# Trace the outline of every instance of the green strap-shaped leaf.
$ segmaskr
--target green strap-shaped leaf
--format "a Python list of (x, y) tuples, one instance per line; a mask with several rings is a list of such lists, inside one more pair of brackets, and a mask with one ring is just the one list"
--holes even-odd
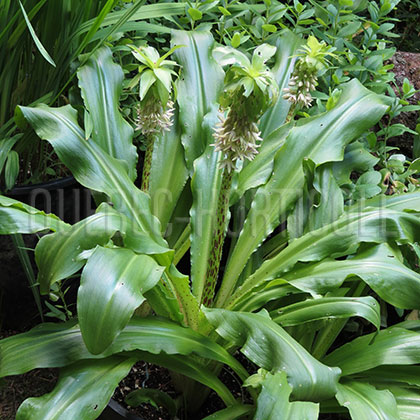
[(338, 391), (336, 397), (340, 404), (348, 409), (353, 420), (400, 420), (396, 400), (392, 393), (387, 390), (378, 390), (371, 385), (354, 381), (347, 381), (342, 384), (338, 384)]
[(20, 407), (17, 413), (16, 420), (67, 420), (71, 419), (86, 420), (95, 420), (106, 406), (112, 396), (117, 385), (129, 372), (136, 359), (114, 356), (113, 357), (97, 360), (81, 361), (63, 369), (58, 382), (53, 391), (40, 397), (26, 399)]
[(119, 101), (122, 90), (123, 72), (120, 66), (113, 62), (111, 50), (107, 47), (102, 47), (93, 53), (87, 62), (78, 71), (79, 85), (84, 102), (93, 123), (92, 140), (111, 156), (123, 161), (129, 176), (133, 181), (136, 177), (136, 169), (137, 155), (135, 146), (132, 144), (133, 130), (129, 123), (125, 121), (119, 110)]
[(415, 272), (399, 261), (397, 253), (389, 246), (384, 244), (365, 247), (355, 257), (344, 260), (335, 260), (327, 259), (315, 264), (297, 264), (293, 270), (281, 277), (286, 280), (292, 285), (300, 290), (314, 294), (324, 294), (341, 286), (344, 280), (350, 276), (358, 276), (364, 281), (384, 300), (400, 308), (411, 309), (420, 309), (420, 274)]
[(219, 167), (221, 153), (214, 153), (213, 146), (208, 146), (206, 152), (194, 162), (194, 174), (191, 181), (191, 188), (193, 195), (193, 203), (190, 211), (191, 219), (191, 272), (192, 292), (196, 296), (198, 301), (201, 301), (203, 291), (206, 280), (209, 260), (212, 250), (213, 238), (215, 231), (217, 216), (218, 199), (221, 187), (222, 176), (222, 172)]
[(297, 36), (292, 32), (287, 30), (276, 40), (276, 48), (275, 65), (272, 71), (278, 84), (280, 93), (278, 102), (264, 114), (259, 125), (262, 135), (264, 139), (283, 124), (287, 116), (291, 103), (288, 101), (283, 99), (282, 96), (283, 89), (287, 87), (293, 68), (296, 58), (296, 52), (303, 43), (303, 39)]
[(140, 352), (138, 357), (142, 360), (165, 367), (170, 370), (176, 372), (193, 379), (198, 382), (212, 389), (216, 392), (226, 405), (230, 406), (236, 404), (236, 401), (227, 387), (218, 378), (216, 374), (209, 369), (203, 366), (202, 363), (196, 361), (194, 358), (176, 355), (154, 354)]
[(235, 405), (218, 411), (206, 417), (201, 420), (235, 420), (243, 418), (247, 414), (253, 411), (254, 407), (249, 405), (243, 405), (235, 404)]
[(185, 161), (183, 147), (181, 143), (181, 128), (178, 123), (178, 115), (176, 111), (174, 118), (174, 122), (170, 132), (166, 132), (162, 135), (156, 138), (154, 142), (153, 156), (150, 174), (149, 189), (149, 194), (151, 198), (151, 205), (152, 213), (161, 221), (162, 230), (166, 229), (176, 205), (179, 199), (188, 177), (188, 172)]
[(275, 158), (273, 174), (267, 183), (258, 189), (235, 247), (229, 258), (220, 291), (216, 302), (218, 306), (223, 306), (231, 293), (239, 276), (250, 256), (266, 237), (279, 223), (285, 216), (302, 193), (304, 182), (304, 173), (302, 167), (302, 163), (305, 158), (310, 159), (317, 165), (327, 162), (342, 160), (345, 146), (377, 122), (382, 116), (387, 108), (380, 97), (364, 88), (356, 79), (342, 86), (343, 91), (339, 101), (333, 109), (318, 116), (301, 120), (297, 124), (290, 132), (285, 143), (277, 153)]
[(35, 248), (35, 257), (39, 271), (38, 278), (42, 293), (48, 293), (52, 284), (76, 273), (87, 262), (80, 256), (83, 251), (95, 248), (96, 245), (104, 246), (118, 230), (123, 237), (124, 245), (139, 254), (164, 254), (171, 255), (171, 251), (159, 245), (141, 232), (133, 222), (123, 214), (118, 212), (106, 203), (102, 203), (95, 214), (84, 219), (65, 230), (42, 237)]
[(62, 367), (82, 359), (90, 359), (103, 358), (114, 354), (139, 350), (158, 355), (163, 352), (169, 354), (188, 355), (195, 354), (203, 358), (214, 360), (229, 366), (244, 380), (248, 374), (238, 361), (229, 354), (224, 348), (213, 341), (189, 328), (185, 328), (172, 322), (154, 317), (132, 319), (111, 345), (101, 355), (94, 355), (88, 351), (83, 341), (79, 326), (73, 321), (61, 324), (54, 324), (50, 323), (42, 324), (26, 333), (16, 335), (0, 341), (0, 377), (24, 373), (38, 367)]
[(396, 327), (392, 327), (381, 331), (377, 334), (371, 334), (360, 337), (342, 346), (325, 357), (322, 361), (331, 366), (340, 366), (344, 376), (364, 371), (382, 365), (408, 365), (420, 363), (420, 353), (418, 349), (420, 345), (420, 334), (415, 332)]
[(333, 318), (349, 318), (355, 316), (364, 318), (370, 322), (379, 330), (381, 321), (380, 314), (380, 306), (374, 298), (369, 296), (360, 298), (348, 297), (327, 297), (316, 299), (312, 299), (290, 305), (275, 311), (270, 314), (274, 321), (278, 323), (283, 327), (297, 325), (318, 320)]
[(94, 354), (99, 354), (107, 348), (126, 325), (136, 309), (145, 301), (143, 294), (155, 286), (160, 279), (164, 268), (159, 266), (153, 258), (143, 255), (139, 255), (128, 249), (120, 248), (105, 248), (97, 246), (90, 257), (82, 273), (80, 286), (78, 290), (77, 303), (79, 322), (83, 338), (88, 350)]
[(311, 356), (306, 350), (280, 327), (272, 321), (265, 310), (258, 313), (235, 312), (221, 309), (202, 309), (211, 324), (215, 327), (218, 334), (233, 345), (241, 347), (241, 351), (251, 360), (259, 366), (269, 371), (278, 372), (284, 370), (287, 374), (289, 381), (293, 387), (293, 395), (295, 399), (315, 401), (333, 396), (336, 391), (336, 385), (341, 371), (336, 368), (331, 368), (322, 364)]
[(55, 231), (66, 231), (70, 226), (66, 223), (62, 221), (55, 215), (46, 213), (16, 200), (0, 195), (0, 234), (14, 234), (19, 233), (26, 234), (39, 232), (47, 229)]
[(386, 208), (398, 211), (406, 211), (410, 210), (415, 212), (419, 212), (420, 206), (420, 191), (417, 190), (413, 192), (402, 194), (384, 195), (384, 194), (376, 196), (370, 199), (361, 200), (346, 209), (347, 212), (359, 212), (359, 211), (369, 207), (377, 208), (381, 208), (386, 207)]
[(160, 232), (160, 225), (157, 219), (151, 214), (149, 196), (135, 187), (128, 175), (124, 165), (118, 160), (110, 156), (91, 140), (85, 140), (83, 132), (77, 123), (77, 112), (69, 105), (59, 108), (52, 108), (41, 105), (35, 108), (19, 107), (25, 117), (34, 128), (41, 138), (49, 141), (62, 162), (69, 168), (77, 180), (83, 185), (95, 191), (103, 192), (109, 196), (115, 208), (122, 212), (136, 223), (143, 233), (149, 236), (159, 245), (166, 247), (166, 243), (162, 238)]
[(399, 386), (414, 386), (420, 388), (420, 366), (413, 366), (395, 365), (393, 366), (388, 365), (384, 366), (380, 366), (354, 375), (354, 379), (367, 381), (373, 384), (391, 384)]
[(0, 141), (0, 174), (2, 171), (5, 163), (9, 152), (17, 141), (22, 135), (20, 134), (21, 135), (12, 136), (14, 137), (4, 139)]
[(420, 218), (415, 215), (386, 208), (380, 208), (359, 213), (346, 213), (335, 222), (324, 227), (308, 233), (292, 242), (276, 256), (264, 262), (258, 270), (250, 276), (231, 298), (231, 303), (264, 281), (271, 279), (283, 272), (288, 271), (298, 262), (318, 261), (329, 256), (337, 257), (355, 252), (360, 242), (367, 242), (380, 243), (389, 241), (414, 242), (420, 238)]
[(420, 390), (416, 389), (410, 389), (399, 387), (392, 386), (389, 389), (395, 397), (398, 409), (399, 417), (402, 420), (416, 420), (420, 419)]
[(223, 86), (224, 72), (211, 55), (214, 44), (214, 40), (209, 32), (199, 31), (192, 32), (182, 31), (173, 31), (172, 38), (172, 46), (185, 45), (174, 53), (176, 60), (182, 67), (182, 74), (177, 86), (178, 95), (177, 99), (179, 106), (179, 121), (182, 131), (182, 141), (185, 151), (186, 162), (190, 172), (193, 168), (193, 161), (201, 155), (212, 141), (210, 126), (203, 127), (204, 117), (209, 113), (217, 116), (217, 100)]
[(306, 402), (298, 401), (290, 402), (289, 398), (292, 392), (292, 387), (288, 384), (286, 372), (283, 371), (272, 374), (266, 371), (259, 379), (260, 374), (253, 375), (248, 380), (255, 378), (256, 383), (261, 389), (257, 402), (257, 408), (253, 420), (278, 420), (281, 412), (281, 420), (293, 420), (297, 419), (314, 420), (318, 420), (319, 409), (319, 405), (311, 402)]

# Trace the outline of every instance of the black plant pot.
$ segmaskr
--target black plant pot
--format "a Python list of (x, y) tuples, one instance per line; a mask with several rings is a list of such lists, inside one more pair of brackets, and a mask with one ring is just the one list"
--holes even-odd
[(44, 183), (24, 186), (18, 186), (9, 191), (6, 195), (12, 198), (16, 199), (48, 213), (54, 213), (66, 222), (73, 224), (94, 213), (95, 209), (91, 193), (89, 190), (78, 184), (74, 177), (71, 176)]
[(118, 403), (114, 400), (111, 399), (108, 405), (98, 418), (98, 420), (147, 420), (137, 416), (129, 412)]

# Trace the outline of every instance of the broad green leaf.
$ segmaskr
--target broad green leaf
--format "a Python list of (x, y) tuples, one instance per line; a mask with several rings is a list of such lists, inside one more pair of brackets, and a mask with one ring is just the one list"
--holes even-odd
[(38, 367), (62, 367), (81, 359), (94, 359), (107, 357), (114, 354), (139, 350), (158, 355), (163, 352), (169, 355), (183, 355), (188, 356), (192, 354), (228, 365), (244, 380), (248, 374), (238, 361), (229, 354), (223, 347), (206, 337), (189, 328), (185, 328), (170, 321), (154, 317), (132, 319), (111, 345), (101, 355), (94, 355), (88, 351), (83, 341), (79, 326), (73, 321), (60, 324), (46, 323), (38, 326), (28, 332), (0, 340), (0, 377), (24, 373)]
[(111, 50), (107, 47), (102, 47), (92, 54), (86, 64), (79, 68), (78, 73), (79, 85), (84, 102), (93, 123), (92, 140), (96, 143), (108, 154), (124, 163), (126, 171), (133, 181), (136, 177), (136, 169), (137, 155), (135, 146), (132, 144), (133, 130), (129, 123), (125, 121), (119, 109), (119, 102), (122, 91), (123, 72), (120, 66), (114, 63)]
[(402, 420), (416, 420), (420, 419), (420, 391), (417, 389), (408, 389), (401, 387), (397, 387), (393, 386), (389, 388), (389, 389), (395, 397), (398, 409), (399, 417)]
[(349, 318), (355, 316), (364, 318), (370, 322), (379, 330), (381, 320), (380, 315), (380, 309), (379, 305), (373, 297), (324, 297), (317, 299), (312, 299), (290, 305), (275, 311), (270, 314), (273, 320), (278, 323), (283, 327), (297, 325), (302, 323), (331, 318)]
[(408, 365), (420, 363), (420, 353), (418, 350), (420, 343), (420, 334), (415, 332), (396, 327), (392, 327), (373, 334), (366, 335), (358, 338), (349, 343), (345, 344), (325, 357), (322, 361), (331, 366), (340, 366), (344, 376), (368, 370), (381, 365)]
[(69, 225), (61, 220), (56, 216), (52, 214), (47, 214), (44, 212), (25, 204), (11, 198), (0, 195), (0, 234), (14, 234), (19, 233), (26, 234), (39, 232), (47, 229), (55, 231), (64, 231), (68, 229)]
[(338, 391), (336, 397), (340, 404), (348, 409), (353, 420), (400, 420), (397, 406), (395, 398), (392, 393), (387, 390), (378, 390), (371, 385), (354, 381), (347, 381), (342, 384), (338, 384)]
[(103, 192), (109, 196), (115, 208), (119, 210), (137, 223), (140, 229), (158, 244), (164, 247), (167, 246), (160, 233), (160, 225), (157, 219), (151, 214), (149, 196), (135, 187), (122, 163), (105, 152), (94, 142), (90, 140), (86, 141), (83, 132), (77, 124), (77, 112), (69, 105), (59, 108), (51, 108), (41, 105), (35, 108), (18, 107), (40, 137), (50, 142), (61, 161), (69, 168), (77, 180), (83, 185), (95, 191)]
[(338, 260), (326, 259), (316, 264), (299, 264), (291, 271), (281, 277), (300, 290), (314, 294), (323, 294), (341, 286), (344, 280), (351, 276), (358, 276), (364, 281), (384, 300), (400, 308), (409, 309), (420, 308), (420, 274), (415, 272), (399, 261), (398, 256), (394, 250), (386, 244), (371, 246), (366, 246), (355, 257), (344, 260)]
[(106, 406), (112, 396), (117, 385), (129, 372), (136, 359), (114, 356), (113, 357), (97, 360), (80, 361), (63, 369), (58, 382), (53, 391), (40, 397), (26, 399), (19, 409), (15, 420), (33, 420), (37, 419), (48, 420), (67, 420), (71, 419), (86, 420), (95, 420)]
[(286, 139), (285, 143), (277, 153), (275, 158), (273, 174), (267, 183), (258, 189), (235, 247), (229, 258), (217, 301), (217, 306), (223, 306), (234, 288), (238, 277), (250, 256), (273, 229), (283, 220), (287, 213), (302, 193), (304, 182), (304, 173), (302, 167), (302, 162), (305, 158), (310, 159), (318, 166), (326, 162), (342, 160), (345, 146), (352, 140), (360, 135), (379, 120), (386, 110), (386, 106), (380, 97), (364, 88), (356, 79), (342, 86), (343, 92), (337, 104), (332, 110), (311, 118), (301, 119), (290, 132)]
[(367, 151), (363, 144), (358, 141), (353, 142), (346, 147), (343, 161), (339, 162), (334, 162), (333, 167), (334, 175), (339, 185), (347, 184), (351, 183), (350, 176), (352, 171), (363, 172), (373, 169), (379, 159)]
[(297, 399), (315, 401), (333, 396), (335, 392), (340, 370), (323, 365), (315, 359), (297, 342), (280, 327), (272, 321), (265, 310), (258, 313), (234, 312), (221, 309), (203, 309), (204, 313), (211, 324), (216, 328), (216, 332), (231, 344), (240, 347), (245, 356), (258, 365), (266, 370), (274, 372), (285, 371), (293, 388), (293, 397)]
[(386, 208), (379, 208), (372, 210), (368, 210), (357, 213), (346, 213), (335, 222), (324, 227), (308, 233), (292, 242), (282, 251), (274, 257), (264, 262), (258, 270), (250, 276), (231, 298), (231, 302), (244, 295), (250, 290), (263, 282), (271, 279), (283, 272), (290, 270), (298, 262), (318, 261), (327, 257), (339, 257), (356, 251), (359, 243), (364, 242), (380, 243), (390, 241), (398, 241), (404, 243), (419, 240), (420, 232), (420, 218), (411, 214)]
[(398, 211), (406, 211), (410, 210), (414, 212), (419, 212), (420, 206), (420, 191), (416, 191), (408, 193), (403, 194), (383, 195), (378, 195), (373, 198), (359, 201), (355, 204), (347, 208), (347, 212), (356, 212), (360, 211), (369, 207), (378, 208), (385, 208), (390, 209)]
[(250, 380), (257, 376), (262, 376), (256, 379), (255, 385), (261, 386), (261, 390), (257, 402), (257, 409), (253, 420), (277, 420), (280, 412), (282, 420), (293, 420), (297, 419), (314, 420), (318, 420), (319, 409), (319, 405), (311, 402), (306, 402), (298, 401), (290, 402), (289, 398), (292, 392), (292, 387), (288, 384), (286, 372), (283, 371), (272, 374), (269, 372), (259, 373), (247, 379)]
[(375, 385), (378, 384), (384, 384), (388, 385), (391, 384), (401, 386), (411, 386), (420, 387), (420, 366), (416, 366), (408, 365), (410, 366), (396, 365), (392, 366), (388, 365), (380, 366), (354, 375), (355, 379), (367, 381)]
[(212, 36), (206, 32), (199, 32), (173, 31), (171, 46), (186, 45), (174, 53), (175, 60), (182, 66), (182, 73), (177, 86), (177, 99), (179, 106), (179, 122), (182, 129), (181, 141), (185, 149), (185, 155), (187, 166), (192, 171), (194, 160), (200, 156), (212, 141), (212, 132), (209, 126), (203, 127), (203, 118), (210, 113), (217, 116), (217, 100), (223, 86), (224, 73), (221, 67), (216, 63), (211, 54), (214, 43)]
[(152, 213), (160, 220), (163, 231), (167, 228), (168, 224), (188, 178), (188, 172), (185, 161), (183, 147), (181, 143), (180, 127), (178, 123), (178, 111), (176, 111), (173, 120), (173, 124), (170, 132), (166, 132), (156, 138), (154, 142), (153, 157), (151, 166), (149, 186), (149, 194), (151, 198), (151, 205)]
[(123, 214), (118, 212), (107, 204), (102, 202), (95, 214), (84, 219), (65, 230), (42, 237), (35, 248), (35, 257), (39, 271), (38, 278), (42, 293), (48, 293), (52, 284), (76, 273), (85, 263), (85, 259), (80, 256), (83, 251), (95, 248), (96, 245), (104, 246), (117, 231), (121, 233), (126, 247), (132, 249), (135, 253), (158, 254), (170, 251), (162, 247), (140, 232), (135, 224)]
[(155, 286), (160, 279), (164, 268), (158, 266), (154, 259), (145, 255), (138, 255), (129, 249), (96, 247), (89, 259), (82, 273), (80, 285), (78, 292), (77, 303), (79, 322), (83, 338), (88, 350), (94, 354), (99, 354), (107, 348), (126, 325), (136, 309), (146, 300), (143, 294)]
[(191, 180), (191, 188), (193, 195), (193, 204), (190, 211), (191, 219), (191, 272), (192, 292), (200, 302), (207, 277), (208, 263), (210, 255), (212, 251), (213, 237), (215, 230), (217, 218), (218, 199), (221, 187), (223, 170), (222, 172), (219, 167), (221, 159), (221, 153), (215, 153), (212, 146), (208, 146), (204, 154), (194, 162), (194, 174)]

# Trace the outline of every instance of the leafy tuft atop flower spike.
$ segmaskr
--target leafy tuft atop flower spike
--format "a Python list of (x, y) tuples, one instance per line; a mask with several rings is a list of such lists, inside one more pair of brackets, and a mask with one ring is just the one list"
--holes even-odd
[(326, 56), (334, 56), (332, 47), (326, 45), (324, 41), (320, 42), (313, 36), (309, 36), (307, 43), (303, 48), (301, 52), (297, 55), (298, 59), (295, 66), (294, 71), (291, 77), (287, 88), (284, 89), (284, 94), (283, 98), (295, 105), (302, 107), (310, 107), (313, 99), (310, 92), (315, 90), (318, 84), (317, 79), (318, 73), (329, 63)]
[(261, 139), (258, 127), (258, 120), (267, 109), (278, 100), (278, 86), (266, 62), (276, 53), (276, 47), (264, 44), (255, 49), (251, 61), (245, 54), (231, 47), (219, 47), (214, 50), (214, 57), (222, 66), (231, 65), (225, 76), (225, 87), (219, 102), (223, 111), (227, 111), (226, 117), (220, 118), (220, 122), (217, 126), (214, 135), (215, 141), (214, 145), (216, 151), (221, 151), (226, 155), (221, 163), (221, 167), (231, 171), (236, 168), (236, 161), (245, 159), (252, 160), (258, 152), (259, 143)]
[(172, 124), (173, 108), (172, 93), (174, 89), (173, 76), (177, 76), (175, 72), (172, 68), (178, 63), (165, 59), (174, 52), (179, 46), (173, 48), (161, 57), (155, 48), (148, 46), (139, 48), (135, 46), (131, 46), (135, 58), (141, 63), (138, 76), (140, 101), (137, 109), (136, 128), (141, 131), (143, 135), (148, 136), (162, 132), (163, 130), (169, 131)]

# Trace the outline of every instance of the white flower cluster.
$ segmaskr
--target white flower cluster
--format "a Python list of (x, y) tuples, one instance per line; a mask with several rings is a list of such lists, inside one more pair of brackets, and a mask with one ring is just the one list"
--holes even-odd
[(159, 100), (152, 98), (137, 106), (137, 117), (135, 121), (136, 129), (141, 131), (143, 135), (147, 136), (160, 133), (163, 131), (169, 131), (173, 123), (172, 119), (174, 111), (174, 105), (172, 101), (168, 101), (165, 110)]
[(298, 63), (294, 72), (289, 82), (288, 87), (283, 90), (284, 94), (282, 98), (296, 105), (303, 107), (310, 107), (313, 100), (311, 93), (313, 91), (316, 89), (317, 83), (316, 69), (302, 68), (307, 66), (300, 66)]
[(213, 145), (216, 151), (221, 151), (226, 155), (220, 164), (220, 168), (226, 168), (228, 172), (235, 169), (237, 160), (245, 160), (243, 159), (253, 160), (258, 152), (259, 143), (262, 139), (261, 134), (256, 123), (243, 118), (238, 120), (235, 113), (229, 111), (227, 118), (221, 117), (213, 135), (216, 141)]

